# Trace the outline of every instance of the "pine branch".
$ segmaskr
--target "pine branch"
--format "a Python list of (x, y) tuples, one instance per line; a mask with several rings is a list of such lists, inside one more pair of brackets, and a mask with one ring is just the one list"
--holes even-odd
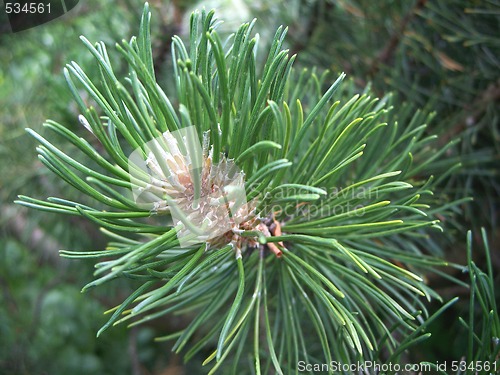
[[(297, 373), (297, 359), (304, 357), (321, 361), (372, 359), (384, 348), (396, 359), (402, 351), (395, 337), (410, 337), (404, 348), (425, 339), (425, 301), (440, 297), (425, 284), (422, 273), (447, 263), (422, 249), (429, 247), (429, 231), (442, 231), (437, 218), (458, 215), (461, 201), (447, 201), (446, 196), (432, 196), (438, 183), (459, 168), (456, 158), (444, 157), (457, 141), (437, 149), (436, 138), (425, 133), (434, 116), (405, 105), (394, 108), (394, 97), (373, 98), (368, 90), (352, 97), (339, 76), (322, 92), (330, 76), (293, 71), (294, 56), (282, 49), (287, 29), (279, 27), (272, 41), (262, 70), (257, 69), (257, 38), (252, 36), (255, 22), (243, 24), (226, 43), (221, 42), (213, 12), (194, 12), (191, 18), (191, 34), (187, 45), (177, 36), (172, 43), (174, 97), (168, 97), (156, 81), (149, 23), (150, 13), (146, 4), (138, 37), (117, 45), (118, 52), (129, 66), (129, 74), (122, 78), (114, 70), (104, 42), (93, 44), (82, 38), (100, 71), (98, 77), (90, 77), (75, 61), (67, 66), (64, 74), (81, 113), (80, 122), (102, 146), (102, 153), (59, 123), (48, 120), (43, 126), (76, 147), (93, 163), (91, 168), (76, 155), (64, 153), (49, 137), (27, 130), (40, 144), (37, 149), (42, 163), (67, 183), (96, 202), (95, 207), (61, 198), (39, 199), (21, 196), (16, 203), (45, 211), (83, 217), (99, 225), (111, 239), (106, 251), (61, 251), (65, 257), (96, 260), (95, 280), (85, 286), (85, 290), (119, 278), (139, 279), (141, 285), (116, 308), (98, 335), (116, 323), (140, 324), (171, 313), (193, 316), (188, 326), (163, 340), (176, 340), (172, 348), (177, 354), (196, 339), (186, 356), (188, 360), (204, 349), (217, 348), (203, 363), (212, 366), (210, 372), (230, 370), (228, 358), (238, 367), (245, 359), (242, 353), (252, 353), (255, 372)], [(90, 97), (97, 106), (88, 106), (82, 95)], [(310, 339), (321, 344), (309, 348)]]

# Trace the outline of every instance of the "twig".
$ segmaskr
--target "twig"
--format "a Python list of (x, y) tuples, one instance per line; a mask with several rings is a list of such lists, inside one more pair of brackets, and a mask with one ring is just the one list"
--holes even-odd
[[(154, 63), (154, 70), (156, 74), (160, 74), (165, 61), (170, 57), (170, 41), (174, 35), (179, 34), (181, 30), (184, 11), (181, 7), (178, 0), (172, 0), (169, 5), (172, 8), (170, 12), (163, 9), (159, 13), (165, 15), (161, 17), (161, 23), (159, 27), (159, 33), (156, 40), (152, 43), (157, 46), (153, 57)], [(152, 6), (162, 7), (162, 2), (153, 2)], [(172, 16), (165, 16), (170, 14)]]
[(51, 263), (56, 264), (62, 264), (69, 261), (63, 258), (60, 258), (57, 251), (62, 248), (61, 244), (41, 228), (35, 225), (26, 239), (26, 229), (30, 227), (29, 222), (25, 215), (23, 210), (16, 208), (11, 205), (8, 205), (3, 207), (0, 211), (2, 218), (7, 218), (6, 223), (6, 228), (12, 232), (15, 236), (32, 249), (37, 249), (41, 254), (45, 258)]
[(129, 332), (128, 349), (128, 353), (130, 358), (132, 375), (143, 375), (141, 364), (138, 356), (137, 345), (137, 327), (132, 327)]
[(380, 64), (387, 64), (392, 58), (395, 52), (408, 25), (412, 20), (418, 12), (418, 11), (424, 7), (428, 0), (418, 0), (414, 7), (408, 12), (402, 20), (397, 30), (393, 33), (391, 37), (385, 46), (380, 52), (377, 57), (372, 63), (372, 65), (369, 71), (369, 75), (372, 77), (376, 75), (380, 68)]
[(450, 140), (454, 138), (465, 130), (469, 125), (475, 123), (487, 109), (490, 104), (500, 101), (500, 79), (492, 83), (470, 104), (465, 106), (464, 111), (461, 113), (459, 121), (440, 137), (441, 144), (445, 144)]
[(40, 320), (42, 311), (42, 305), (45, 298), (50, 291), (63, 282), (63, 280), (58, 276), (45, 285), (42, 289), (38, 294), (34, 303), (33, 314), (33, 318), (29, 329), (28, 338), (30, 342), (34, 339), (36, 334), (39, 327)]
[[(316, 2), (313, 6), (312, 15), (309, 20), (302, 35), (295, 38), (290, 50), (291, 55), (299, 54), (303, 50), (310, 44), (310, 40), (313, 36), (315, 32), (316, 27), (320, 25), (319, 18), (321, 15), (320, 2)], [(321, 4), (326, 7), (326, 11), (323, 11), (323, 14), (328, 14), (328, 10), (329, 12), (333, 6), (333, 5), (329, 3)], [(296, 27), (299, 29), (301, 27)]]

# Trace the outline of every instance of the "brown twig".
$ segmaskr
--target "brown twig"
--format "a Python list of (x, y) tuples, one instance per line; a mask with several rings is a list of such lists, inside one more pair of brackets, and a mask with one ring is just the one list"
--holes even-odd
[[(327, 14), (332, 9), (333, 5), (327, 2), (320, 4), (320, 2), (316, 2), (313, 6), (314, 6), (311, 17), (310, 17), (303, 33), (293, 38), (294, 40), (290, 49), (290, 54), (294, 55), (298, 54), (307, 47), (310, 43), (311, 38), (313, 37), (317, 27), (321, 24), (319, 19), (322, 14)], [(320, 5), (324, 5), (326, 9), (321, 12)], [(297, 27), (291, 28), (291, 30), (300, 29), (301, 27), (297, 25)]]
[(165, 62), (170, 57), (170, 42), (173, 36), (181, 32), (184, 10), (178, 0), (174, 0), (169, 3), (170, 10), (165, 10), (162, 2), (153, 2), (152, 5), (158, 8), (162, 8), (159, 13), (161, 16), (160, 21), (159, 32), (156, 38), (152, 43), (157, 46), (153, 57), (154, 63), (154, 69), (156, 74), (160, 73)]
[[(259, 231), (266, 237), (272, 237), (273, 233), (271, 232), (269, 227), (265, 223), (261, 223), (255, 228)], [(272, 242), (267, 242), (266, 244), (267, 248), (273, 252), (276, 256), (278, 258), (282, 257), (282, 252), (278, 247), (277, 245)]]
[(6, 205), (1, 210), (1, 217), (6, 219), (6, 228), (10, 231), (19, 239), (32, 249), (38, 250), (40, 254), (52, 264), (61, 264), (68, 261), (65, 259), (59, 257), (58, 250), (62, 248), (61, 244), (55, 239), (38, 226), (34, 226), (29, 234), (25, 230), (31, 226), (25, 214), (24, 210), (15, 207), (11, 205)]
[(490, 104), (495, 103), (500, 101), (500, 79), (492, 83), (470, 104), (465, 106), (463, 111), (460, 116), (460, 120), (440, 137), (440, 143), (445, 144), (450, 140), (454, 138), (465, 130), (470, 124), (474, 124), (485, 112)]
[(413, 19), (418, 12), (420, 10), (424, 7), (428, 0), (418, 0), (414, 7), (405, 15), (396, 31), (392, 35), (387, 43), (384, 47), (379, 53), (375, 60), (372, 62), (372, 66), (369, 70), (369, 74), (372, 78), (379, 70), (381, 64), (385, 64), (389, 63), (393, 56), (401, 40), (401, 38), (409, 24)]
[(34, 303), (33, 314), (33, 318), (29, 330), (28, 334), (28, 338), (30, 342), (34, 339), (37, 332), (39, 328), (40, 321), (42, 314), (42, 306), (46, 296), (51, 291), (57, 286), (61, 284), (63, 281), (58, 275), (42, 288), (38, 294)]
[(18, 314), (19, 310), (17, 303), (11, 290), (11, 288), (7, 279), (1, 276), (0, 277), (0, 288), (1, 288), (5, 307), (8, 308), (9, 312), (13, 315)]
[(132, 327), (129, 332), (128, 349), (128, 354), (130, 358), (131, 362), (131, 367), (132, 375), (143, 375), (141, 363), (138, 356), (137, 343), (137, 327)]

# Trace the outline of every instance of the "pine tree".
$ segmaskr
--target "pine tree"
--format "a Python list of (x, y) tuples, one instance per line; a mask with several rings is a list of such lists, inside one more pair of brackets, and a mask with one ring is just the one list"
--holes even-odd
[[(78, 157), (66, 153), (47, 136), (28, 130), (39, 143), (39, 160), (66, 182), (95, 201), (94, 206), (52, 196), (45, 201), (20, 195), (19, 204), (51, 212), (82, 216), (99, 225), (111, 240), (106, 250), (76, 252), (63, 250), (64, 257), (96, 259), (96, 278), (84, 290), (118, 278), (136, 279), (142, 285), (117, 307), (100, 333), (114, 324), (126, 322), (136, 325), (167, 314), (177, 313), (192, 317), (188, 326), (159, 340), (174, 340), (173, 351), (183, 352), (187, 361), (206, 349), (212, 352), (205, 361), (213, 372), (297, 373), (300, 361), (316, 365), (333, 361), (345, 364), (370, 360), (388, 364), (401, 359), (404, 350), (428, 337), (427, 325), (457, 299), (450, 300), (433, 317), (427, 313), (427, 302), (441, 297), (424, 282), (424, 276), (448, 264), (431, 250), (439, 245), (430, 233), (442, 231), (440, 221), (456, 222), (462, 204), (470, 199), (447, 194), (447, 183), (459, 173), (461, 167), (454, 135), (444, 145), (427, 129), (437, 121), (435, 114), (404, 103), (401, 96), (389, 94), (377, 99), (370, 87), (359, 90), (357, 82), (344, 80), (344, 76), (292, 68), (296, 57), (284, 48), (287, 29), (279, 27), (263, 58), (253, 31), (256, 22), (245, 23), (223, 44), (213, 12), (194, 12), (191, 18), (189, 44), (174, 36), (172, 46), (174, 94), (166, 94), (157, 82), (149, 25), (150, 13), (146, 4), (138, 37), (117, 45), (120, 56), (128, 64), (129, 72), (124, 78), (115, 71), (105, 45), (82, 38), (100, 73), (89, 77), (76, 62), (67, 65), (64, 75), (81, 112), (80, 121), (89, 131), (87, 141), (57, 122), (48, 120), (44, 126), (82, 151)], [(486, 315), (495, 310), (491, 264), (483, 274), (468, 257), (473, 291), (489, 298), (481, 304)], [(498, 315), (492, 315), (481, 336), (499, 337)], [(494, 361), (499, 344), (475, 357)], [(380, 63), (372, 64), (373, 73), (384, 68)], [(129, 159), (133, 151), (139, 159)]]

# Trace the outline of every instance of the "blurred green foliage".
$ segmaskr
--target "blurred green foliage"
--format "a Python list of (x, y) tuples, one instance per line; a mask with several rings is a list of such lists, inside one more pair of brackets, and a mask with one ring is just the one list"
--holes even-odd
[(24, 129), (28, 127), (39, 129), (46, 118), (55, 118), (74, 130), (84, 132), (77, 120), (77, 113), (62, 73), (63, 65), (72, 60), (78, 60), (90, 71), (98, 71), (91, 65), (92, 59), (78, 39), (82, 33), (92, 40), (105, 40), (109, 45), (120, 39), (130, 37), (136, 29), (142, 7), (142, 1), (122, 2), (112, 7), (106, 1), (82, 1), (75, 9), (55, 21), (21, 33), (0, 35), (0, 253), (2, 257), (0, 264), (0, 374), (130, 374), (131, 357), (123, 354), (131, 350), (130, 345), (141, 347), (140, 358), (144, 366), (153, 366), (157, 362), (159, 346), (152, 343), (152, 329), (147, 327), (132, 333), (122, 326), (97, 341), (95, 334), (107, 318), (101, 314), (134, 287), (129, 283), (114, 285), (95, 293), (81, 294), (80, 289), (92, 276), (92, 265), (85, 263), (74, 264), (58, 258), (58, 250), (64, 248), (92, 248), (104, 246), (104, 240), (98, 229), (78, 220), (61, 220), (56, 216), (23, 210), (13, 206), (12, 201), (21, 192), (42, 196), (58, 196), (75, 197), (79, 195), (41, 166), (36, 157), (36, 144)]

